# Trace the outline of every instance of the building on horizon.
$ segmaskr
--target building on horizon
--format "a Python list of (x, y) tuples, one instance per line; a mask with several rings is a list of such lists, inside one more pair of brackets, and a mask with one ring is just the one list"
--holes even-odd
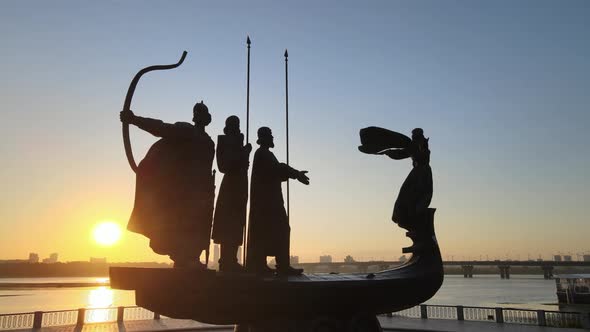
[(583, 255), (583, 261), (586, 262), (590, 262), (590, 254), (587, 254)]
[(299, 256), (293, 255), (291, 255), (290, 258), (290, 264), (292, 265), (299, 264)]
[(321, 255), (319, 258), (319, 262), (322, 263), (332, 263), (333, 259), (332, 261), (332, 256), (330, 255)]
[(406, 255), (403, 255), (398, 258), (398, 262), (403, 263), (404, 263), (408, 260), (407, 259)]
[(572, 256), (570, 255), (563, 255), (563, 261), (567, 262), (571, 262), (572, 260)]
[(42, 260), (44, 261), (41, 262), (50, 264), (54, 263), (57, 263), (58, 261), (58, 253), (53, 253), (47, 258)]
[(105, 257), (100, 258), (94, 257), (90, 257), (89, 262), (93, 264), (106, 264), (107, 262), (107, 258)]
[(561, 255), (554, 255), (554, 261), (559, 262), (563, 261), (562, 260), (562, 259)]
[(29, 253), (28, 263), (39, 263), (39, 255), (36, 253)]
[(12, 259), (8, 260), (0, 260), (0, 264), (6, 264), (23, 263), (28, 263), (28, 260), (20, 259)]

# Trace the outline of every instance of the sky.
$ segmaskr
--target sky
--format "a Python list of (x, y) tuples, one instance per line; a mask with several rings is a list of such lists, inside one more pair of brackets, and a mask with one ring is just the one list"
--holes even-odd
[[(168, 261), (167, 257), (154, 254), (143, 236), (126, 231), (118, 244), (104, 248), (91, 239), (93, 226), (108, 219), (125, 227), (133, 205), (135, 177), (126, 161), (118, 116), (131, 78), (146, 65), (175, 63), (185, 49), (189, 53), (183, 65), (174, 70), (149, 73), (142, 78), (131, 105), (136, 114), (170, 122), (191, 121), (193, 103), (203, 100), (214, 117), (207, 131), (214, 138), (221, 133), (227, 116), (237, 114), (244, 125), (246, 98), (246, 35), (252, 38), (250, 113), (251, 138), (260, 126), (272, 127), (277, 147), (273, 150), (280, 160), (285, 160), (284, 81), (284, 49), (289, 49), (290, 163), (296, 168), (310, 171), (311, 185), (291, 184), (291, 253), (310, 263), (326, 253), (341, 261), (348, 253), (359, 260), (396, 260), (410, 241), (390, 219), (396, 195), (412, 164), (409, 160), (400, 161), (359, 153), (359, 128), (379, 126), (410, 135), (412, 128), (421, 127), (430, 139), (437, 235), (444, 259), (523, 259), (589, 251), (587, 210), (590, 194), (590, 153), (586, 130), (590, 123), (590, 38), (589, 1), (358, 1), (235, 2), (167, 1), (0, 1), (0, 183), (0, 259), (26, 258), (30, 251), (45, 257), (56, 251), (62, 261), (86, 260), (90, 257), (106, 257), (111, 261)], [(131, 139), (137, 162), (157, 139), (132, 127)]]

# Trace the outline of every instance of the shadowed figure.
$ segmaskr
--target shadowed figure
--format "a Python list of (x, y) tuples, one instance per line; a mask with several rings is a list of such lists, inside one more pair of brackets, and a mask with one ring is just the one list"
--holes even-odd
[(268, 127), (261, 127), (258, 131), (258, 138), (257, 142), (260, 146), (255, 153), (252, 168), (250, 206), (249, 231), (247, 266), (248, 271), (261, 274), (274, 272), (266, 264), (266, 256), (276, 256), (277, 272), (281, 274), (301, 274), (303, 269), (295, 269), (290, 266), (290, 228), (285, 208), (281, 187), (281, 183), (290, 179), (295, 179), (304, 184), (309, 184), (309, 179), (306, 175), (307, 171), (299, 171), (283, 163), (280, 163), (270, 149), (274, 147), (274, 138), (271, 131)]
[(226, 119), (224, 135), (219, 135), (216, 152), (218, 168), (224, 175), (220, 187), (215, 211), (212, 238), (214, 242), (220, 244), (221, 254), (219, 265), (220, 271), (229, 272), (239, 272), (245, 270), (237, 261), (237, 249), (243, 242), (243, 232), (246, 221), (246, 209), (248, 197), (248, 178), (249, 156), (252, 148), (249, 143), (244, 146), (244, 136), (240, 131), (240, 124), (238, 116), (231, 116)]
[[(432, 196), (432, 177), (429, 165), (428, 141), (420, 129), (413, 130), (412, 138), (381, 128), (373, 127), (361, 129), (361, 151), (380, 156), (384, 154), (394, 159), (412, 158), (414, 166), (402, 187), (394, 209), (394, 221), (407, 230), (406, 234), (412, 241), (412, 247), (401, 249), (405, 253), (412, 253), (411, 258), (401, 266), (374, 273), (334, 274), (291, 276), (302, 272), (289, 267), (289, 219), (286, 213), (281, 188), (281, 182), (294, 178), (305, 184), (310, 182), (305, 174), (279, 162), (270, 150), (274, 145), (270, 128), (263, 127), (258, 130), (258, 148), (253, 159), (250, 198), (250, 210), (247, 270), (254, 272), (234, 275), (196, 272), (189, 270), (123, 267), (111, 267), (110, 272), (111, 287), (116, 289), (135, 290), (137, 305), (172, 318), (192, 319), (209, 324), (237, 324), (235, 331), (263, 332), (290, 331), (294, 332), (345, 331), (381, 332), (378, 315), (399, 311), (427, 302), (443, 284), (444, 273), (441, 255), (434, 229), (434, 208), (427, 208)], [(281, 278), (265, 277), (265, 273), (274, 272), (266, 264), (267, 256), (275, 256)], [(218, 148), (220, 155), (226, 151)], [(243, 148), (241, 138), (238, 147)]]
[(429, 139), (425, 138), (422, 128), (417, 128), (412, 131), (412, 139), (402, 134), (377, 127), (369, 127), (361, 130), (361, 139), (362, 145), (358, 148), (362, 152), (370, 154), (381, 154), (386, 155), (395, 160), (399, 160), (412, 157), (413, 168), (402, 185), (394, 206), (392, 220), (397, 223), (400, 227), (408, 228), (412, 222), (424, 219), (433, 195), (433, 189), (432, 172), (429, 164), (430, 160), (430, 151), (428, 145)]
[(150, 247), (158, 254), (170, 255), (175, 267), (188, 267), (207, 268), (199, 260), (201, 253), (209, 247), (215, 186), (212, 165), (215, 149), (214, 143), (205, 131), (205, 127), (212, 121), (207, 106), (201, 102), (196, 104), (193, 109), (193, 118), (194, 124), (179, 122), (173, 124), (165, 123), (159, 120), (135, 116), (131, 110), (121, 112), (121, 121), (131, 124), (154, 135), (161, 138), (150, 148), (145, 157), (138, 166), (136, 184), (135, 204), (127, 227), (130, 231), (142, 234), (150, 239)]

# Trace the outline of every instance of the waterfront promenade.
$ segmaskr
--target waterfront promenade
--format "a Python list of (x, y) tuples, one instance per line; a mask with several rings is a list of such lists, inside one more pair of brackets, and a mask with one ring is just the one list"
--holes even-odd
[[(536, 331), (581, 331), (580, 328), (590, 326), (590, 313), (533, 310), (509, 308), (473, 307), (441, 305), (428, 305), (424, 304), (386, 315), (379, 316), (383, 329), (390, 331)], [(233, 326), (219, 326), (206, 324), (190, 320), (171, 319), (140, 307), (111, 307), (109, 308), (83, 308), (75, 310), (36, 312), (9, 314), (0, 314), (0, 331), (71, 332), (101, 332), (164, 331), (232, 331)]]
[[(407, 318), (401, 317), (382, 317), (379, 318), (384, 331), (442, 331), (446, 332), (455, 331), (459, 332), (476, 331), (533, 332), (578, 332), (582, 331), (581, 329), (548, 327), (514, 324), (500, 324), (492, 322), (457, 321), (456, 320), (434, 319)], [(233, 326), (215, 326), (197, 322), (190, 320), (162, 319), (160, 320), (143, 320), (123, 322), (118, 322), (86, 324), (80, 328), (75, 325), (66, 326), (48, 327), (36, 329), (11, 330), (17, 332), (31, 331), (40, 332), (119, 332), (152, 331), (233, 331)]]

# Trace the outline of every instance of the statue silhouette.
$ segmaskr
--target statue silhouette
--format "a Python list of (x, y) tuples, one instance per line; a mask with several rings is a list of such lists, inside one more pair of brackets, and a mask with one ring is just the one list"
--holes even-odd
[[(170, 269), (123, 267), (111, 267), (109, 273), (112, 289), (135, 290), (137, 305), (171, 318), (192, 319), (211, 324), (238, 324), (235, 331), (273, 331), (278, 330), (301, 331), (382, 331), (376, 315), (403, 310), (425, 302), (433, 296), (442, 284), (444, 275), (442, 260), (434, 228), (435, 208), (429, 208), (433, 190), (428, 141), (421, 128), (413, 129), (411, 138), (399, 133), (376, 127), (360, 129), (361, 152), (378, 155), (386, 155), (393, 159), (412, 158), (413, 168), (401, 187), (395, 204), (392, 218), (413, 242), (412, 246), (401, 250), (413, 256), (402, 266), (375, 273), (313, 275), (284, 278), (264, 278), (265, 274), (275, 272), (266, 265), (267, 256), (275, 256), (280, 275), (300, 275), (304, 270), (291, 268), (289, 260), (290, 234), (289, 220), (284, 204), (281, 183), (291, 178), (308, 185), (307, 171), (299, 171), (289, 166), (288, 119), (287, 50), (285, 53), (287, 164), (280, 163), (270, 150), (274, 145), (271, 129), (262, 126), (258, 131), (258, 148), (254, 157), (251, 183), (249, 233), (246, 268), (259, 276), (255, 277), (249, 274), (223, 275), (206, 269), (198, 260), (202, 251), (208, 247), (213, 216), (214, 176), (211, 171), (216, 146), (204, 130), (211, 120), (207, 107), (201, 102), (194, 107), (194, 126), (187, 123), (166, 124), (159, 120), (137, 117), (130, 110), (131, 98), (141, 75), (151, 71), (177, 68), (184, 60), (186, 51), (176, 64), (150, 66), (139, 71), (131, 82), (121, 115), (125, 151), (130, 166), (137, 174), (136, 198), (128, 229), (150, 237), (150, 245), (157, 253), (170, 255), (177, 267), (198, 267), (202, 269)], [(244, 146), (237, 116), (226, 119), (225, 135), (219, 135), (217, 155), (219, 168), (224, 174), (215, 216), (213, 239), (222, 246), (221, 271), (240, 271), (244, 268), (237, 263), (236, 250), (242, 240), (247, 198), (247, 176), (249, 145)], [(134, 161), (129, 138), (129, 123), (162, 138), (154, 144), (138, 167)], [(248, 90), (250, 41), (248, 37)], [(246, 118), (248, 124), (249, 96), (248, 92)]]
[(417, 128), (412, 131), (412, 139), (402, 134), (378, 127), (369, 127), (361, 130), (360, 136), (362, 145), (358, 147), (361, 152), (372, 154), (381, 154), (386, 155), (395, 160), (399, 160), (411, 157), (413, 164), (413, 168), (402, 185), (395, 204), (392, 216), (392, 220), (397, 223), (401, 227), (408, 228), (409, 224), (416, 220), (423, 220), (428, 212), (428, 208), (432, 198), (433, 192), (432, 172), (429, 164), (430, 160), (430, 151), (428, 145), (429, 139), (425, 138), (422, 128)]
[(219, 135), (216, 152), (218, 168), (224, 175), (219, 191), (215, 210), (212, 237), (214, 242), (220, 244), (221, 254), (219, 262), (219, 270), (226, 272), (240, 272), (245, 270), (237, 261), (237, 251), (243, 240), (243, 230), (246, 223), (246, 208), (248, 197), (248, 178), (249, 156), (252, 149), (250, 144), (243, 145), (244, 136), (240, 131), (240, 124), (238, 116), (231, 116), (226, 119), (224, 131), (224, 135)]
[(186, 267), (207, 268), (199, 260), (202, 251), (209, 248), (215, 187), (212, 166), (215, 149), (213, 141), (205, 131), (205, 127), (211, 122), (211, 116), (206, 105), (201, 102), (196, 104), (193, 109), (193, 124), (181, 122), (173, 124), (165, 123), (159, 120), (136, 116), (130, 109), (120, 113), (121, 122), (132, 124), (160, 138), (150, 149), (137, 168), (135, 204), (128, 225), (128, 230), (145, 235), (150, 239), (150, 246), (156, 253), (168, 255), (174, 262), (174, 267)]
[(284, 275), (295, 275), (303, 273), (303, 269), (295, 269), (290, 266), (290, 229), (284, 203), (281, 187), (281, 183), (290, 179), (295, 179), (304, 184), (309, 185), (309, 179), (306, 175), (307, 171), (299, 171), (283, 163), (280, 163), (270, 149), (274, 147), (274, 138), (271, 131), (268, 127), (261, 127), (258, 131), (258, 138), (257, 142), (260, 146), (255, 153), (253, 163), (251, 185), (249, 231), (247, 266), (248, 271), (254, 272), (259, 274), (272, 273), (272, 269), (266, 265), (266, 256), (276, 256), (277, 272)]
[[(442, 285), (444, 277), (442, 260), (434, 228), (435, 208), (427, 208), (432, 196), (432, 176), (430, 168), (428, 142), (421, 129), (414, 129), (412, 138), (381, 128), (373, 127), (361, 129), (362, 152), (378, 155), (386, 155), (394, 159), (412, 158), (414, 166), (402, 187), (394, 209), (394, 221), (407, 230), (406, 234), (413, 242), (411, 247), (403, 248), (403, 253), (412, 253), (411, 258), (401, 266), (374, 273), (332, 274), (271, 278), (264, 276), (271, 270), (266, 264), (266, 256), (276, 256), (278, 273), (289, 275), (303, 272), (289, 267), (289, 226), (280, 183), (294, 177), (306, 185), (310, 182), (305, 174), (279, 162), (270, 150), (274, 145), (270, 128), (263, 127), (258, 130), (258, 143), (260, 147), (255, 153), (252, 172), (247, 269), (259, 275), (255, 276), (246, 273), (231, 275), (201, 272), (190, 269), (157, 269), (126, 267), (110, 267), (111, 287), (116, 289), (135, 290), (137, 304), (150, 310), (172, 318), (191, 319), (210, 324), (237, 324), (235, 331), (355, 331), (378, 332), (382, 330), (377, 315), (399, 311), (428, 301)], [(224, 143), (220, 140), (219, 154), (225, 154)], [(240, 136), (238, 150), (244, 149)], [(225, 158), (221, 159), (220, 167), (225, 168)]]

